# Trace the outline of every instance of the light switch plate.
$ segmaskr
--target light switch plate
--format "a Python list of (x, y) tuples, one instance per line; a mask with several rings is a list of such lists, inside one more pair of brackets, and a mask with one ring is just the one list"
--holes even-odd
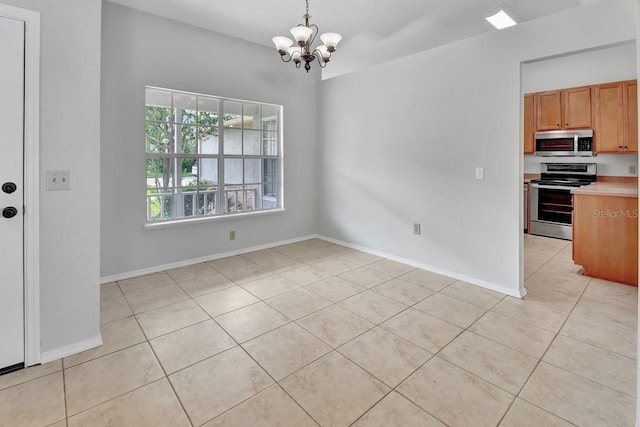
[(484, 167), (476, 167), (476, 176), (475, 176), (477, 180), (483, 180), (484, 178)]
[(46, 191), (59, 190), (70, 190), (70, 170), (59, 170), (57, 171), (46, 171)]

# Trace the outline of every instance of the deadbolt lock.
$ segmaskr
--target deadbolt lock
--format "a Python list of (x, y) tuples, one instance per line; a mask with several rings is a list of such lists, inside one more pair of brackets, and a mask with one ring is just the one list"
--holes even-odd
[(12, 218), (17, 215), (18, 212), (16, 208), (14, 207), (5, 207), (2, 212), (2, 216), (5, 218)]
[(2, 191), (8, 194), (10, 194), (16, 191), (17, 187), (15, 183), (11, 182), (7, 182), (2, 185)]

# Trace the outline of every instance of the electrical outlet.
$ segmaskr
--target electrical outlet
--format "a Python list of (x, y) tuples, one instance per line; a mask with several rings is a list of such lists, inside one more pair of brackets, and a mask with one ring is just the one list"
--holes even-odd
[(233, 230), (229, 232), (229, 240), (235, 240), (236, 236), (236, 234), (235, 230)]
[(476, 173), (475, 178), (478, 180), (483, 180), (484, 178), (484, 167), (476, 167)]
[(637, 173), (637, 169), (636, 165), (629, 165), (628, 168), (628, 174), (632, 175), (636, 175)]
[(53, 190), (70, 190), (70, 170), (60, 170), (58, 171), (46, 171), (46, 190), (50, 191)]
[(421, 227), (420, 223), (414, 223), (413, 226), (413, 233), (417, 235), (420, 235), (421, 233)]

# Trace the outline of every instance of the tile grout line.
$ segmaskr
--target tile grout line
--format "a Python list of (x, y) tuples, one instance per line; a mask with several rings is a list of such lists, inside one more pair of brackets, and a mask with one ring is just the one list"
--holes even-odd
[[(330, 351), (308, 363), (302, 367), (293, 372), (286, 377), (279, 381), (276, 381), (267, 370), (262, 367), (248, 352), (240, 342), (239, 342), (230, 334), (205, 310), (196, 302), (194, 297), (185, 292), (189, 298), (186, 301), (190, 300), (196, 303), (196, 305), (206, 313), (209, 318), (201, 322), (197, 322), (193, 324), (168, 333), (161, 336), (164, 336), (177, 331), (187, 328), (196, 324), (202, 323), (211, 319), (237, 344), (235, 345), (239, 347), (274, 381), (274, 385), (276, 384), (306, 413), (310, 416), (313, 421), (317, 423), (313, 417), (292, 397), (282, 386), (280, 382), (297, 372), (301, 370), (320, 359), (324, 357), (332, 352), (335, 352), (342, 357), (344, 357), (352, 363), (374, 378), (378, 379), (381, 383), (386, 385), (385, 383), (355, 362), (348, 357), (341, 353), (338, 349), (347, 344), (353, 341), (376, 328), (380, 327), (383, 330), (415, 346), (412, 342), (405, 339), (383, 328), (381, 325), (390, 319), (412, 308), (416, 305), (425, 300), (449, 287), (456, 282), (455, 280), (448, 284), (444, 287), (437, 291), (433, 291), (433, 293), (410, 305), (406, 304), (402, 301), (398, 301), (383, 294), (376, 292), (375, 289), (394, 279), (398, 279), (416, 269), (412, 269), (398, 276), (394, 276), (388, 280), (377, 284), (369, 288), (363, 287), (357, 283), (353, 282), (348, 279), (342, 278), (343, 279), (355, 284), (355, 285), (363, 288), (363, 290), (341, 300), (334, 302), (331, 300), (327, 300), (331, 303), (327, 306), (307, 314), (298, 319), (293, 320), (279, 311), (278, 309), (272, 306), (265, 299), (255, 296), (258, 298), (259, 302), (263, 302), (269, 307), (286, 317), (290, 321), (283, 325), (281, 325), (275, 328), (263, 333), (243, 342), (245, 344), (250, 341), (254, 339), (274, 331), (281, 327), (293, 323), (302, 328), (313, 336), (315, 335), (297, 323), (297, 321), (304, 317), (309, 316), (333, 305), (336, 305), (365, 320), (369, 323), (369, 320), (352, 311), (347, 308), (339, 304), (349, 298), (350, 298), (368, 291), (371, 291), (375, 293), (384, 297), (389, 298), (394, 301), (406, 305), (406, 308), (400, 311), (389, 318), (387, 318), (380, 322), (379, 323), (371, 322), (374, 326), (373, 327), (343, 343), (336, 347), (333, 347), (333, 345), (329, 345)], [(507, 297), (505, 296), (495, 303), (492, 308), (486, 309), (483, 307), (479, 307), (487, 311), (479, 317), (475, 321), (465, 328), (460, 328), (463, 330), (446, 344), (439, 349), (436, 353), (431, 355), (428, 360), (423, 363), (423, 364), (413, 371), (396, 386), (397, 387), (390, 388), (389, 392), (387, 393), (357, 418), (355, 422), (356, 422), (365, 415), (381, 401), (394, 391), (398, 387), (418, 370), (421, 368), (436, 356), (440, 354), (440, 353), (463, 333), (469, 331), (470, 333), (474, 333), (468, 329), (470, 328), (481, 319), (483, 318), (490, 312), (502, 301)], [(578, 303), (582, 300), (584, 294), (588, 288), (588, 284), (582, 291), (580, 296), (576, 302), (573, 306), (569, 314), (564, 320), (557, 332), (554, 332), (554, 336), (547, 348), (543, 354), (539, 359), (535, 367), (532, 371), (522, 387), (520, 389), (518, 393), (507, 409), (507, 410), (503, 415), (502, 420), (510, 410), (514, 403), (518, 398), (524, 388), (529, 381), (531, 377), (536, 370), (551, 347), (556, 340), (559, 335), (561, 330), (564, 326), (573, 312)], [(148, 311), (144, 312), (131, 314), (135, 317), (139, 327), (142, 331), (149, 346), (152, 350), (155, 358), (159, 362), (158, 356), (152, 346), (149, 338), (144, 331), (140, 325), (138, 321), (137, 315), (142, 314), (148, 312)], [(359, 265), (354, 268), (338, 274), (333, 274), (327, 278), (341, 278), (340, 275), (357, 269), (364, 268), (376, 262), (383, 261), (384, 259), (367, 264), (363, 265)], [(308, 262), (303, 262), (302, 266), (293, 268), (293, 269), (284, 271), (272, 272), (275, 273), (264, 277), (271, 277), (291, 271), (297, 268), (303, 268), (307, 266), (313, 267), (314, 263)], [(161, 363), (159, 363), (164, 374), (164, 378), (168, 380), (176, 397), (180, 403), (185, 413), (190, 420), (186, 411), (175, 390), (172, 384), (169, 380), (165, 370)], [(255, 394), (236, 405), (226, 410), (222, 413), (215, 417), (216, 418), (248, 400), (256, 396), (260, 393), (269, 388), (268, 386), (267, 388), (258, 393)], [(538, 268), (537, 272), (541, 269), (565, 249), (566, 248), (562, 248), (554, 255), (542, 264), (542, 266)], [(252, 295), (256, 296), (255, 295), (243, 287), (243, 284), (245, 285), (251, 282), (251, 280), (241, 284), (237, 282), (231, 281), (234, 285), (239, 287), (243, 289)], [(296, 282), (297, 288), (289, 291), (297, 290), (326, 279), (320, 279), (320, 280), (304, 285), (298, 285)], [(130, 308), (129, 302), (124, 293), (120, 287), (120, 285), (117, 281), (116, 284), (121, 294), (124, 297), (125, 301)], [(319, 262), (337, 259), (347, 255), (338, 255), (333, 257), (329, 257), (320, 261)], [(177, 304), (184, 301), (177, 301), (179, 302), (174, 302), (165, 306), (156, 308), (149, 310), (150, 311), (167, 307), (171, 305)], [(262, 268), (266, 268), (265, 267), (247, 258), (240, 255), (241, 257), (254, 264)], [(208, 263), (204, 263), (206, 264), (215, 271), (221, 274), (225, 277), (230, 280), (229, 278)], [(176, 285), (183, 291), (185, 291), (175, 279), (169, 275)], [(432, 316), (442, 321), (449, 322), (443, 319), (440, 319), (428, 313), (422, 312), (420, 309), (419, 312), (427, 315)], [(208, 359), (231, 349), (228, 349), (223, 351), (202, 360), (204, 361)], [(257, 304), (257, 302), (240, 308), (231, 311), (231, 312), (236, 311), (249, 306)], [(317, 295), (322, 298), (324, 298), (323, 296), (318, 294), (310, 289), (306, 290)], [(471, 375), (476, 376), (476, 375), (462, 368), (460, 368)], [(287, 293), (288, 291), (283, 292), (283, 293), (272, 296), (271, 298)], [(218, 291), (214, 291), (207, 294), (199, 295), (200, 296), (212, 294)], [(281, 254), (277, 251), (273, 251), (283, 256), (289, 256), (285, 254)], [(466, 301), (455, 298), (457, 300), (466, 303), (470, 303)], [(66, 411), (66, 390), (65, 391), (65, 411)], [(203, 361), (198, 361), (193, 364), (188, 366), (192, 366)], [(549, 412), (542, 408), (532, 405), (546, 412)], [(598, 382), (587, 378), (587, 380), (592, 381), (595, 383), (599, 384)], [(415, 404), (415, 402), (413, 402), (405, 396), (400, 394), (405, 398)], [(509, 348), (512, 348), (501, 343), (497, 343)], [(223, 313), (216, 317), (218, 317), (228, 313)], [(447, 361), (447, 362), (452, 364), (457, 367), (454, 363)], [(490, 339), (491, 338), (482, 337), (490, 340), (496, 342)], [(321, 339), (317, 337), (321, 342), (325, 342)], [(64, 377), (64, 365), (63, 367), (63, 379)], [(421, 406), (416, 404), (420, 408), (424, 410)], [(418, 346), (416, 347), (426, 350), (419, 346)], [(584, 378), (578, 374), (573, 374)], [(67, 422), (69, 417), (66, 416)], [(288, 257), (290, 258), (295, 260), (293, 257)], [(432, 354), (428, 350), (427, 353)], [(69, 414), (65, 412), (65, 416)], [(501, 387), (497, 386), (498, 388), (502, 389)], [(590, 345), (592, 344), (586, 343), (584, 343)], [(565, 370), (559, 367), (557, 368)], [(146, 386), (147, 384), (139, 388)], [(511, 349), (517, 351), (519, 350)], [(460, 327), (455, 325), (453, 326)], [(139, 343), (134, 345), (141, 344)], [(132, 347), (130, 346), (125, 348)], [(113, 352), (108, 354), (115, 353)], [(611, 388), (606, 386), (604, 387)], [(510, 318), (510, 316), (506, 316)], [(520, 321), (522, 320), (516, 319)], [(160, 336), (155, 338), (159, 338)], [(583, 341), (577, 340), (581, 342)], [(103, 355), (102, 357), (107, 355)], [(112, 400), (116, 398), (110, 399)], [(428, 411), (424, 411), (428, 413)], [(428, 290), (432, 291), (431, 289)], [(501, 315), (505, 316), (504, 314)]]
[[(194, 427), (195, 425), (178, 394), (176, 391), (174, 386), (168, 375), (164, 366), (162, 363), (150, 341), (148, 339), (146, 341), (154, 356), (164, 375), (164, 377), (156, 381), (164, 379), (166, 380), (174, 396), (178, 402), (183, 412), (191, 426)], [(139, 326), (142, 331), (141, 324)]]
[[(241, 349), (263, 372), (271, 378), (274, 383), (268, 387), (254, 394), (230, 407), (210, 420), (206, 420), (205, 424), (210, 422), (215, 419), (230, 411), (234, 408), (249, 400), (273, 386), (276, 385), (281, 389), (319, 426), (315, 419), (292, 397), (258, 361), (254, 359), (242, 345), (243, 344), (227, 331), (223, 326), (192, 298), (192, 299), (225, 334), (231, 338), (236, 345), (221, 352), (219, 352), (204, 359), (194, 363), (175, 372), (172, 375), (225, 352), (237, 347)], [(236, 282), (232, 280), (235, 285), (240, 287), (251, 294), (259, 300), (258, 302), (242, 307), (230, 312), (236, 311), (249, 306), (258, 304), (260, 302), (266, 303), (264, 300), (253, 294), (249, 291), (243, 288)], [(172, 382), (167, 378), (173, 391), (188, 417), (191, 423), (191, 420), (183, 404), (173, 386)], [(291, 321), (285, 324), (245, 341), (245, 343), (275, 330), (279, 328), (295, 322)], [(224, 313), (219, 315), (221, 316), (229, 313)]]
[[(268, 375), (303, 411), (309, 415), (314, 422), (319, 425), (319, 424), (295, 398), (289, 394), (286, 390), (280, 383), (280, 382), (291, 376), (320, 359), (324, 357), (332, 352), (335, 352), (342, 357), (344, 357), (351, 362), (368, 374), (372, 376), (382, 383), (386, 385), (383, 381), (373, 375), (356, 363), (338, 351), (337, 348), (338, 348), (354, 340), (372, 330), (388, 320), (388, 318), (377, 324), (373, 323), (357, 314), (352, 312), (346, 308), (339, 305), (339, 303), (347, 299), (365, 292), (383, 284), (389, 281), (401, 277), (399, 276), (394, 276), (388, 280), (376, 285), (371, 288), (367, 288), (363, 287), (363, 290), (355, 294), (337, 302), (333, 302), (329, 305), (299, 318), (277, 328), (275, 328), (241, 343), (240, 343), (234, 338), (229, 333), (222, 325), (218, 324), (235, 342), (237, 342), (239, 347)], [(352, 338), (346, 342), (337, 347), (333, 347), (330, 343), (329, 347), (331, 350), (292, 372), (282, 379), (283, 380), (278, 381), (256, 360), (247, 351), (242, 344), (250, 341), (259, 337), (267, 334), (279, 328), (287, 325), (293, 323), (300, 327), (308, 333), (309, 333), (317, 339), (326, 344), (321, 338), (316, 336), (313, 332), (309, 331), (301, 325), (296, 321), (316, 313), (324, 309), (333, 306), (331, 305), (336, 305), (343, 309), (348, 311), (354, 315), (370, 323), (374, 324), (373, 328), (368, 329), (360, 334)], [(326, 278), (307, 284), (308, 285), (327, 279), (334, 277), (339, 277), (339, 274), (343, 274), (349, 271), (352, 271), (356, 269), (363, 268), (364, 267), (357, 267), (342, 273), (332, 275)], [(256, 396), (258, 394), (255, 394), (241, 402), (224, 412), (213, 418), (214, 419), (250, 399)], [(256, 295), (252, 294), (262, 302), (266, 304), (271, 307), (266, 301)], [(394, 316), (403, 312), (410, 308), (408, 305), (406, 308), (399, 312), (394, 315)], [(298, 288), (304, 288), (304, 286), (298, 284)], [(387, 393), (379, 400), (382, 400), (389, 393)], [(364, 412), (361, 416), (367, 413), (370, 408)], [(397, 337), (405, 341), (410, 342), (401, 337)], [(352, 283), (358, 286), (362, 286), (358, 284), (350, 281)], [(424, 299), (422, 299), (414, 304), (414, 305), (418, 303)], [(275, 308), (272, 307), (275, 310), (284, 315)], [(432, 295), (430, 295), (424, 298), (426, 299)], [(415, 270), (414, 268), (408, 272)], [(428, 350), (427, 353), (432, 354)], [(390, 299), (394, 302), (396, 300)], [(344, 280), (350, 280), (342, 278)], [(378, 402), (373, 405), (375, 406)], [(286, 290), (283, 294), (287, 292)], [(422, 348), (417, 346), (415, 347)], [(247, 290), (247, 292), (251, 292)], [(212, 318), (214, 321), (216, 320)], [(318, 296), (322, 297), (321, 295)]]
[[(519, 398), (527, 402), (536, 407), (552, 414), (557, 417), (566, 421), (564, 418), (535, 404), (521, 397), (522, 392), (530, 381), (545, 357), (549, 350), (560, 334), (560, 332), (566, 323), (586, 291), (588, 287), (588, 283), (581, 293), (579, 298), (574, 304), (571, 310), (557, 330), (554, 334), (554, 336), (544, 352), (538, 360), (534, 368), (533, 368), (516, 395), (516, 399), (509, 405), (509, 407), (500, 420), (500, 424), (509, 412), (515, 402)], [(555, 255), (545, 262), (541, 268), (546, 264), (554, 257), (558, 255), (561, 251), (558, 251)]]
[[(209, 315), (211, 320), (212, 320), (237, 344), (233, 348), (237, 347), (241, 349), (264, 373), (270, 377), (273, 382), (273, 384), (266, 388), (258, 392), (230, 407), (210, 420), (206, 421), (205, 424), (219, 417), (228, 412), (247, 401), (268, 389), (274, 385), (276, 385), (292, 399), (311, 419), (313, 421), (319, 426), (321, 425), (307, 412), (307, 410), (300, 405), (268, 371), (256, 360), (253, 357), (243, 346), (241, 342), (239, 341), (232, 335), (207, 312), (207, 315)], [(295, 321), (291, 321), (287, 323), (250, 339), (243, 342), (244, 343), (248, 342), (254, 339), (264, 335), (275, 330), (279, 328), (290, 324), (295, 323)], [(206, 360), (231, 349), (227, 349), (222, 352), (218, 353), (207, 358), (201, 361), (195, 363), (189, 366), (193, 366), (196, 364)], [(267, 303), (260, 298), (254, 295), (260, 302)], [(325, 353), (325, 354), (319, 357), (312, 362), (312, 363), (329, 353)], [(248, 305), (254, 305), (258, 303), (256, 303)], [(180, 370), (187, 369), (186, 367)], [(236, 309), (238, 310), (242, 308)], [(205, 312), (207, 311), (203, 309)]]
[[(408, 397), (399, 392), (397, 388), (420, 369), (435, 357), (439, 357), (446, 362), (451, 364), (473, 376), (479, 378), (484, 381), (496, 387), (514, 397), (513, 399), (500, 419), (498, 423), (502, 422), (504, 418), (518, 398), (521, 391), (524, 387), (535, 370), (544, 356), (544, 354), (540, 359), (539, 358), (535, 368), (531, 372), (529, 376), (525, 381), (517, 394), (514, 394), (491, 382), (479, 376), (474, 373), (467, 370), (467, 369), (463, 368), (452, 362), (439, 356), (442, 351), (446, 348), (459, 337), (466, 332), (474, 333), (468, 329), (470, 328), (488, 313), (492, 311), (500, 302), (504, 300), (508, 296), (505, 296), (498, 301), (489, 309), (487, 309), (485, 313), (465, 328), (462, 328), (462, 331), (441, 348), (426, 361), (420, 366), (413, 371), (396, 386), (392, 388), (390, 392), (387, 395), (394, 391), (396, 392), (411, 402), (415, 405), (423, 410), (433, 416), (434, 415), (427, 411), (422, 407)], [(451, 286), (455, 281), (442, 288), (434, 293), (439, 293), (443, 290)], [(358, 420), (368, 413), (375, 405), (375, 404), (362, 414), (358, 419)], [(345, 356), (353, 363), (354, 363), (362, 369), (369, 373), (371, 375), (375, 376), (352, 360)], [(509, 346), (507, 346), (501, 343), (495, 342), (498, 344), (506, 347), (514, 351), (518, 350), (513, 349)], [(550, 343), (548, 347), (549, 348), (555, 339), (555, 337)], [(520, 352), (518, 353), (524, 354), (529, 357), (531, 357), (530, 355)], [(438, 419), (444, 423), (444, 421), (434, 416), (434, 418)], [(413, 307), (419, 302), (409, 307), (413, 309)], [(424, 299), (420, 301), (423, 301), (431, 296), (429, 296)], [(480, 335), (483, 338), (488, 339), (481, 335)], [(386, 397), (385, 395), (380, 401)], [(473, 335), (478, 335), (477, 333)], [(453, 326), (460, 327), (455, 325)], [(380, 325), (376, 325), (380, 327)], [(394, 332), (388, 331), (392, 333)], [(485, 309), (484, 307), (481, 308)], [(441, 320), (445, 319), (438, 319)]]
[[(242, 404), (275, 385), (291, 398), (300, 409), (309, 416), (311, 420), (319, 426), (322, 426), (284, 387), (280, 382), (307, 366), (324, 357), (329, 354), (332, 350), (315, 359), (308, 364), (285, 377), (279, 381), (275, 379), (270, 372), (261, 365), (241, 344), (237, 344), (251, 360), (264, 372), (270, 377), (273, 382), (273, 384), (266, 388), (231, 407), (215, 417), (212, 420), (219, 417)], [(206, 422), (212, 421), (210, 420)]]
[(60, 360), (61, 366), (63, 385), (63, 396), (64, 402), (65, 422), (65, 426), (68, 427), (69, 425), (69, 418), (70, 418), (68, 410), (67, 398), (66, 381), (65, 370), (63, 360)]
[[(351, 425), (355, 424), (375, 407), (379, 403), (392, 393), (395, 392), (437, 420), (446, 425), (445, 422), (397, 390), (404, 382), (433, 359), (441, 353), (441, 351), (463, 334), (469, 328), (463, 328), (414, 308), (414, 306), (447, 288), (458, 281), (454, 281), (430, 295), (409, 306), (405, 309), (384, 320), (369, 330), (355, 337), (334, 349), (338, 353), (383, 384), (391, 389), (371, 406), (362, 413)], [(378, 327), (390, 334), (421, 349), (431, 355), (428, 359), (413, 370), (400, 381), (395, 387), (391, 387), (375, 375), (347, 356), (337, 350), (339, 348), (353, 341), (363, 335)], [(381, 326), (383, 323), (400, 314), (409, 310), (410, 308), (432, 317), (450, 324), (460, 329), (459, 333), (434, 353), (408, 340)], [(460, 369), (463, 369), (445, 359), (441, 359), (452, 364)], [(472, 373), (464, 370), (475, 377), (485, 380)]]
[(139, 324), (138, 319), (134, 317), (140, 329), (145, 337), (145, 341), (143, 341), (116, 351), (91, 359), (70, 367), (69, 369), (93, 361), (100, 359), (104, 357), (135, 346), (146, 343), (152, 352), (156, 361), (162, 370), (163, 376), (150, 382), (134, 388), (83, 410), (72, 416), (75, 416), (117, 399), (126, 395), (134, 392), (155, 383), (166, 379), (170, 386), (188, 420), (193, 427), (193, 425), (181, 401), (175, 392), (172, 384), (167, 375), (163, 365), (160, 362), (154, 349), (147, 337), (145, 332)]

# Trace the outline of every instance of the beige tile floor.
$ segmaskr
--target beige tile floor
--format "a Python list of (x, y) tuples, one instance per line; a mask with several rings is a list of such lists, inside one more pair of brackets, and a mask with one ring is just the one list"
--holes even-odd
[(583, 277), (572, 263), (569, 242), (525, 235), (527, 298), (520, 300), (317, 239), (104, 285), (102, 289), (102, 326), (103, 346), (65, 359), (0, 377), (0, 426), (168, 426), (428, 426), (633, 426), (635, 409), (637, 288)]

